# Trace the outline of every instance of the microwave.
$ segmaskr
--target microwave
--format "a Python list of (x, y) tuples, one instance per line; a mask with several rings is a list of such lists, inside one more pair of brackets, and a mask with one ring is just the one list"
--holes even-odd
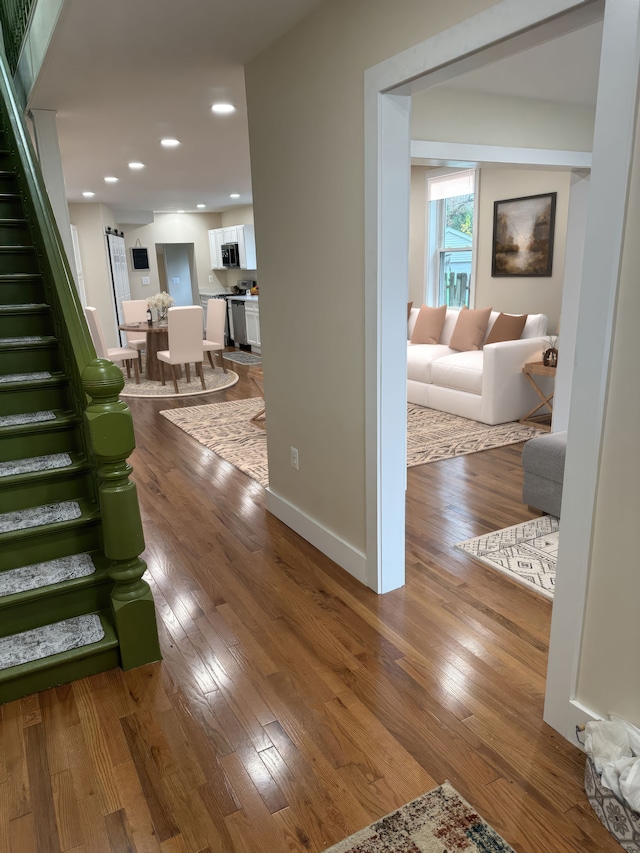
[(226, 243), (221, 245), (221, 250), (222, 264), (223, 268), (240, 268), (239, 257), (238, 243)]

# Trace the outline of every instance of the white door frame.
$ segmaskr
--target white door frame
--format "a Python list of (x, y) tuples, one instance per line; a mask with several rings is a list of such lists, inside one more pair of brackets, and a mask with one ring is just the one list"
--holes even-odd
[[(408, 282), (408, 234), (411, 94), (464, 72), (544, 42), (603, 17), (603, 3), (584, 0), (506, 0), (370, 69), (365, 74), (365, 289), (367, 585), (381, 593), (404, 584), (406, 401), (406, 302)], [(587, 232), (577, 346), (573, 389), (586, 391), (572, 395), (563, 507), (563, 532), (551, 638), (545, 720), (564, 735), (572, 738), (574, 721), (590, 716), (576, 701), (575, 692), (591, 544), (590, 530), (594, 507), (626, 203), (634, 137), (638, 81), (638, 0), (606, 0), (604, 29)]]

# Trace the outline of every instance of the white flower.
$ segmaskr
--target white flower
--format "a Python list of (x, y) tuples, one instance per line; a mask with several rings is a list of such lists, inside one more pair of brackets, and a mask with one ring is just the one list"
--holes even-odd
[(160, 292), (151, 297), (147, 298), (147, 303), (149, 308), (162, 309), (167, 309), (175, 302), (172, 296), (166, 292)]

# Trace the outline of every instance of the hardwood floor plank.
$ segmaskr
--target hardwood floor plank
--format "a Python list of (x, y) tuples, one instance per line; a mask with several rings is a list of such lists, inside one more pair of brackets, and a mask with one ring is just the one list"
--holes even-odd
[(31, 808), (34, 818), (38, 850), (42, 853), (59, 853), (60, 847), (58, 836), (54, 803), (46, 745), (46, 737), (42, 723), (38, 723), (25, 728), (25, 743), (28, 772), (31, 795)]
[(157, 767), (145, 742), (139, 719), (135, 713), (121, 719), (121, 723), (124, 733), (149, 810), (156, 834), (159, 840), (163, 841), (179, 833), (179, 829), (175, 821), (170, 799), (165, 792), (163, 781), (158, 775)]
[[(148, 853), (316, 853), (447, 779), (522, 853), (616, 853), (620, 848), (591, 811), (583, 790), (584, 754), (542, 723), (551, 604), (454, 548), (457, 541), (534, 517), (521, 502), (521, 446), (516, 445), (409, 469), (407, 496), (407, 583), (403, 588), (378, 597), (266, 511), (265, 490), (158, 415), (159, 410), (255, 396), (241, 364), (238, 384), (213, 396), (161, 400), (129, 399), (138, 443), (132, 461), (146, 537), (147, 576), (155, 598), (163, 661), (124, 673), (116, 669), (0, 708), (0, 851), (37, 853), (37, 836), (54, 822), (64, 853), (111, 853), (118, 848)], [(30, 776), (47, 761), (51, 783), (30, 784)]]
[(65, 852), (85, 842), (80, 814), (78, 808), (73, 782), (73, 776), (70, 770), (65, 770), (51, 775), (51, 784), (55, 813), (55, 821), (60, 842), (60, 849)]
[(129, 829), (124, 810), (123, 809), (116, 812), (106, 815), (104, 819), (106, 832), (107, 832), (112, 853), (136, 853), (136, 848), (130, 835)]

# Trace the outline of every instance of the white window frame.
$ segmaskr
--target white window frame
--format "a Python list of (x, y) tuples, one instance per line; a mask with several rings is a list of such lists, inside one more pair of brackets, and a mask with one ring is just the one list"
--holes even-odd
[[(437, 307), (440, 303), (440, 283), (439, 254), (443, 250), (439, 243), (439, 236), (442, 231), (442, 205), (438, 205), (439, 215), (435, 217), (431, 215), (431, 202), (426, 200), (425, 223), (425, 250), (426, 256), (424, 290), (424, 303), (430, 306)], [(429, 198), (429, 180), (462, 171), (474, 171), (474, 223), (471, 248), (472, 256), (469, 292), (469, 307), (473, 308), (475, 304), (475, 290), (477, 265), (479, 189), (480, 183), (480, 168), (471, 169), (448, 168), (428, 171), (425, 176), (426, 185), (425, 190), (425, 199)], [(459, 249), (448, 249), (445, 251), (469, 251), (469, 248)]]

